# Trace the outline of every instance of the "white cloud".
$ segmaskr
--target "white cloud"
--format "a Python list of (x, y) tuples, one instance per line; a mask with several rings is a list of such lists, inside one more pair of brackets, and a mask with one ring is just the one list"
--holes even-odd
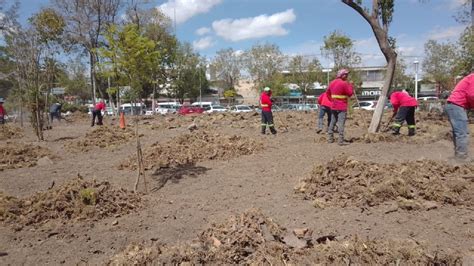
[(287, 35), (289, 31), (282, 27), (284, 24), (291, 23), (296, 19), (293, 9), (289, 9), (280, 13), (276, 13), (270, 16), (266, 15), (267, 14), (254, 17), (231, 20), (233, 19), (225, 19), (213, 22), (212, 26), (217, 35), (227, 40), (234, 41), (234, 42), (249, 39), (255, 39), (270, 36), (280, 36)]
[(448, 40), (457, 39), (463, 31), (465, 27), (462, 25), (458, 26), (454, 26), (445, 28), (439, 27), (437, 27), (428, 33), (427, 38), (427, 39), (436, 40)]
[(196, 34), (200, 36), (207, 34), (211, 32), (211, 29), (207, 27), (202, 27), (196, 30)]
[(193, 45), (194, 49), (199, 50), (204, 50), (213, 46), (214, 46), (215, 43), (212, 37), (208, 36), (203, 38), (202, 38), (196, 41), (193, 41)]
[(164, 14), (165, 14), (173, 20), (174, 20), (176, 14), (176, 23), (180, 24), (185, 22), (194, 16), (200, 14), (207, 13), (210, 9), (216, 5), (220, 4), (223, 0), (169, 0), (166, 2), (157, 7), (157, 8), (161, 9)]

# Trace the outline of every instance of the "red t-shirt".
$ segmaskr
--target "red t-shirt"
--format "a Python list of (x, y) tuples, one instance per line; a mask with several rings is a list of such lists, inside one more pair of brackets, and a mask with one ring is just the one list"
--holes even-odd
[(393, 106), (395, 113), (399, 108), (400, 107), (411, 107), (418, 106), (418, 103), (416, 99), (412, 97), (407, 93), (405, 92), (398, 91), (393, 93), (390, 97), (390, 101)]
[(263, 92), (260, 97), (260, 104), (263, 112), (264, 111), (271, 111), (272, 105), (271, 96), (271, 92), (268, 94), (264, 92)]
[(104, 110), (105, 112), (106, 106), (104, 102), (100, 102), (95, 105), (95, 110)]
[(318, 104), (322, 106), (324, 106), (330, 108), (331, 108), (332, 104), (332, 103), (328, 97), (326, 92), (322, 93), (318, 98)]
[(4, 105), (0, 105), (0, 117), (4, 117), (6, 114), (6, 112), (3, 106)]
[(348, 104), (348, 100), (353, 94), (353, 89), (352, 84), (346, 81), (339, 78), (334, 80), (330, 83), (328, 88), (326, 92), (329, 99), (332, 103), (331, 108), (332, 110), (343, 111), (347, 111)]

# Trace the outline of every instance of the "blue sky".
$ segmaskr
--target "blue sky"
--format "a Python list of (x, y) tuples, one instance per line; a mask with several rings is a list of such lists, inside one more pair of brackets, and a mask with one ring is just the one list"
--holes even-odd
[[(166, 0), (152, 0), (150, 4), (160, 8), (173, 19), (176, 11), (177, 36), (180, 40), (192, 43), (197, 51), (208, 58), (212, 58), (218, 50), (231, 47), (235, 50), (245, 50), (255, 44), (267, 42), (277, 44), (285, 54), (316, 55), (326, 67), (329, 61), (319, 55), (324, 36), (335, 30), (342, 31), (355, 41), (355, 50), (362, 55), (362, 65), (383, 65), (384, 61), (369, 25), (361, 16), (338, 0)], [(423, 44), (430, 39), (441, 41), (456, 41), (463, 28), (453, 18), (464, 0), (432, 0), (428, 1), (410, 0), (396, 0), (395, 13), (390, 31), (397, 40), (401, 56), (409, 63), (415, 60), (423, 60)], [(23, 21), (41, 7), (48, 4), (48, 0), (21, 0), (20, 16)], [(371, 1), (363, 1), (370, 4)]]

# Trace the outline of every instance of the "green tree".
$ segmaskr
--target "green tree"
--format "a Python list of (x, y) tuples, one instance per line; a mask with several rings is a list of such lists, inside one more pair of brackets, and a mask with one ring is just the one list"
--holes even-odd
[(423, 61), (423, 68), (427, 78), (431, 79), (436, 82), (442, 92), (443, 91), (453, 87), (454, 77), (455, 75), (453, 74), (457, 63), (457, 57), (456, 48), (454, 44), (448, 43), (439, 43), (433, 40), (430, 40), (426, 42), (424, 47), (425, 51), (425, 57)]
[(352, 39), (343, 33), (338, 31), (334, 31), (328, 36), (324, 36), (324, 44), (321, 50), (322, 52), (327, 58), (332, 60), (334, 64), (334, 67), (336, 70), (342, 68), (349, 68), (359, 63), (360, 59), (356, 54), (354, 50), (354, 43)]
[(379, 47), (387, 62), (387, 69), (384, 84), (368, 130), (370, 133), (374, 133), (378, 131), (382, 119), (385, 103), (387, 100), (387, 95), (391, 87), (395, 71), (397, 56), (394, 45), (394, 39), (389, 36), (389, 27), (393, 17), (394, 7), (394, 0), (373, 0), (371, 9), (364, 7), (361, 0), (340, 0), (345, 4), (350, 7), (360, 15), (368, 22), (374, 33), (376, 39), (379, 45)]
[(285, 57), (282, 53), (277, 45), (273, 44), (256, 44), (244, 53), (244, 66), (247, 71), (250, 75), (254, 83), (256, 88), (260, 88), (264, 87), (263, 84), (272, 83), (272, 79), (278, 74), (280, 74), (283, 68), (283, 64), (285, 60)]
[(301, 56), (296, 56), (291, 59), (289, 65), (290, 74), (287, 81), (298, 85), (303, 95), (305, 96), (308, 94), (308, 90), (312, 87), (315, 82), (321, 82), (323, 79), (323, 74), (321, 65), (318, 59), (311, 59)]
[(120, 28), (114, 25), (110, 26), (106, 34), (107, 46), (99, 48), (99, 55), (104, 59), (103, 66), (104, 72), (116, 79), (120, 85), (124, 86), (126, 85), (131, 87), (129, 95), (133, 101), (139, 99), (142, 94), (144, 85), (152, 82), (152, 73), (155, 64), (159, 64), (161, 54), (155, 50), (156, 43), (149, 39), (142, 34), (136, 25), (132, 24), (128, 24)]

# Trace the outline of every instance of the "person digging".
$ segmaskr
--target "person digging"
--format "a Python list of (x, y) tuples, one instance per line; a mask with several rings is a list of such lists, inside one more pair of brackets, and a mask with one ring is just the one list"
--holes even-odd
[(394, 122), (392, 126), (392, 135), (399, 135), (401, 127), (406, 120), (408, 127), (408, 136), (414, 136), (416, 127), (415, 122), (415, 108), (419, 105), (416, 99), (410, 96), (407, 92), (399, 91), (394, 91), (390, 97), (390, 101), (393, 106), (394, 110)]
[(260, 97), (261, 115), (261, 134), (266, 134), (266, 128), (268, 127), (273, 135), (277, 134), (277, 131), (275, 129), (273, 120), (272, 107), (272, 102), (271, 97), (272, 93), (270, 88), (269, 87), (265, 87)]

